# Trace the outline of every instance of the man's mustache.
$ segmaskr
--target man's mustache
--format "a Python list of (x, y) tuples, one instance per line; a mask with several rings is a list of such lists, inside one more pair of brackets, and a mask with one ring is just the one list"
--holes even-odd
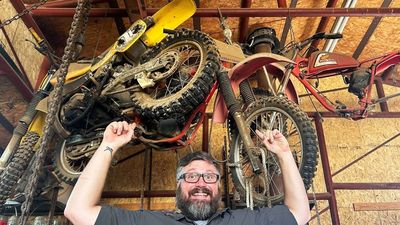
[(197, 187), (188, 192), (189, 196), (191, 196), (197, 193), (203, 193), (207, 194), (211, 196), (213, 196), (213, 194), (211, 190), (207, 188), (203, 187), (204, 188)]

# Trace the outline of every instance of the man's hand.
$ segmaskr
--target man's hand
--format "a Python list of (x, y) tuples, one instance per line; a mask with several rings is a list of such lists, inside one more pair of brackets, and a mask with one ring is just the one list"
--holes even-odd
[(276, 154), (278, 158), (283, 177), (284, 191), (284, 201), (287, 206), (292, 213), (296, 220), (298, 224), (302, 225), (307, 223), (311, 215), (309, 209), (308, 200), (305, 188), (301, 177), (296, 164), (292, 155), (288, 142), (284, 136), (277, 130), (268, 130), (263, 132), (256, 130), (257, 135), (261, 138), (263, 143), (267, 148), (270, 151)]
[(256, 130), (257, 135), (259, 136), (263, 143), (267, 148), (269, 150), (277, 155), (279, 155), (286, 152), (290, 152), (289, 144), (288, 143), (286, 139), (283, 135), (282, 133), (275, 129), (276, 130), (270, 131), (272, 130), (267, 130), (262, 132), (258, 130)]
[(125, 121), (120, 121), (118, 122), (113, 122), (109, 124), (104, 132), (104, 134), (102, 144), (109, 147), (110, 148), (115, 151), (116, 151), (134, 138), (135, 138), (134, 134), (134, 130), (136, 126), (136, 124), (135, 123), (129, 124)]

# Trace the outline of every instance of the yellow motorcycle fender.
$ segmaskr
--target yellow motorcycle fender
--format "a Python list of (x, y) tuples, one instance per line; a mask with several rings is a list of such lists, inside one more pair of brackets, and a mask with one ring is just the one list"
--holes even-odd
[[(147, 28), (147, 26), (143, 20), (139, 20), (132, 24), (130, 28), (125, 31), (118, 39), (107, 51), (100, 61), (93, 66), (89, 64), (84, 64), (72, 63), (69, 68), (66, 77), (65, 83), (70, 82), (79, 77), (84, 75), (89, 71), (96, 71), (100, 67), (104, 65), (118, 52), (123, 52), (130, 48), (144, 33)], [(54, 77), (50, 82), (54, 87), (57, 80)]]
[(196, 9), (196, 5), (193, 0), (174, 0), (163, 7), (152, 16), (153, 20), (154, 18), (155, 25), (148, 29), (145, 33), (141, 38), (144, 43), (148, 46), (154, 46), (166, 37), (166, 34), (164, 33), (164, 29), (174, 30), (180, 25), (188, 19), (195, 13)]
[(143, 20), (139, 20), (134, 23), (133, 23), (130, 28), (121, 35), (118, 39), (108, 51), (103, 58), (92, 67), (90, 69), (92, 72), (96, 70), (100, 67), (104, 65), (114, 56), (116, 52), (124, 52), (132, 46), (145, 32), (147, 28), (146, 24)]

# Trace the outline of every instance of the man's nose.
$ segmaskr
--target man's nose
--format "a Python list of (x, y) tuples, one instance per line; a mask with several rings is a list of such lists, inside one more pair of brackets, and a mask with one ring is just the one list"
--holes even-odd
[(204, 178), (203, 177), (199, 177), (199, 179), (196, 183), (196, 186), (206, 186), (207, 184), (204, 180)]

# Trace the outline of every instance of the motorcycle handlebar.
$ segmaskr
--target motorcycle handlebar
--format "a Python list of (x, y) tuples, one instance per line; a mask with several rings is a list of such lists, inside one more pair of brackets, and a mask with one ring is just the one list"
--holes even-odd
[(329, 34), (325, 34), (324, 36), (324, 39), (339, 39), (343, 37), (343, 35), (339, 33), (333, 33)]
[(311, 37), (299, 43), (298, 46), (299, 49), (302, 49), (312, 42), (313, 40), (324, 39), (338, 39), (343, 37), (342, 34), (338, 33), (331, 33), (325, 34), (324, 32), (320, 32), (315, 34)]
[(319, 39), (338, 39), (343, 37), (342, 34), (338, 33), (329, 33), (325, 34), (324, 32), (319, 32), (321, 33), (314, 34), (310, 39), (314, 40)]

